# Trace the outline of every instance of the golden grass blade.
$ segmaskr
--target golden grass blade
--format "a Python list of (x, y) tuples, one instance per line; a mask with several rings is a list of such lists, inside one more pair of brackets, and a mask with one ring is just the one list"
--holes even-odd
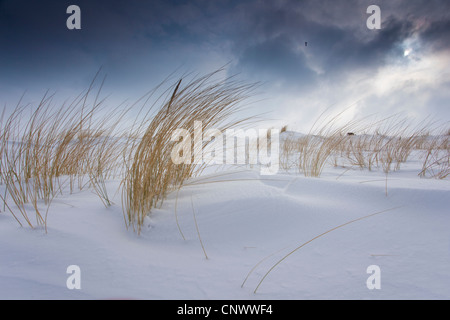
[(399, 207), (396, 207), (392, 208), (381, 211), (364, 216), (347, 222), (326, 231), (307, 241), (302, 244), (294, 249), (284, 256), (279, 260), (267, 271), (259, 282), (254, 291), (255, 294), (262, 283), (266, 278), (270, 272), (272, 272), (275, 268), (277, 266), (287, 258), (294, 253), (303, 247), (315, 240), (333, 231), (350, 224), (355, 222), (375, 216), (380, 214), (398, 209)]
[(209, 259), (202, 241), (199, 229), (196, 218), (194, 205), (193, 204), (193, 200), (191, 195), (191, 204), (194, 220), (199, 240), (200, 243), (204, 254), (206, 259), (208, 260)]

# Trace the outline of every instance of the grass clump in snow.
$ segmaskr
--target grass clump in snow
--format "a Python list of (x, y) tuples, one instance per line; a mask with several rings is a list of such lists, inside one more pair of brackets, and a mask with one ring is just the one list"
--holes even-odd
[[(205, 141), (171, 141), (176, 129), (186, 129), (192, 137), (197, 130), (203, 132), (210, 128), (222, 131), (245, 122), (254, 117), (234, 117), (242, 109), (238, 104), (251, 96), (255, 85), (238, 82), (233, 77), (219, 78), (223, 68), (204, 76), (191, 78), (183, 77), (176, 82), (147, 109), (147, 103), (153, 94), (164, 85), (165, 81), (130, 107), (122, 110), (118, 107), (108, 113), (103, 109), (104, 100), (98, 100), (103, 82), (94, 100), (90, 99), (94, 86), (95, 78), (86, 92), (81, 94), (68, 105), (53, 106), (53, 96), (46, 94), (35, 109), (18, 104), (9, 115), (4, 108), (0, 121), (1, 125), (0, 140), (0, 181), (5, 187), (4, 195), (0, 195), (5, 206), (22, 226), (23, 219), (30, 227), (46, 225), (46, 217), (41, 208), (46, 207), (46, 213), (53, 198), (67, 187), (72, 193), (75, 188), (82, 189), (88, 186), (97, 194), (106, 207), (112, 204), (105, 184), (108, 179), (119, 176), (121, 180), (123, 212), (127, 226), (132, 226), (135, 231), (140, 232), (144, 217), (156, 206), (162, 202), (169, 192), (180, 188), (185, 180), (200, 173), (207, 163), (195, 161), (199, 153), (203, 153), (209, 142)], [(183, 146), (182, 150), (194, 150), (190, 160), (183, 163), (175, 163), (172, 158), (176, 142)], [(143, 104), (134, 122), (129, 126), (121, 129), (124, 116), (143, 100)], [(35, 221), (29, 217), (29, 203), (33, 208)]]
[[(55, 196), (68, 186), (71, 193), (77, 185), (79, 190), (91, 185), (107, 206), (110, 202), (104, 184), (105, 179), (109, 178), (114, 168), (120, 165), (114, 152), (121, 148), (120, 139), (114, 138), (115, 129), (124, 113), (117, 110), (107, 113), (103, 110), (100, 118), (95, 115), (101, 111), (103, 101), (98, 101), (98, 95), (92, 103), (88, 102), (88, 98), (93, 88), (95, 78), (86, 93), (80, 95), (68, 105), (56, 106), (52, 103), (53, 96), (46, 93), (36, 108), (32, 109), (29, 105), (21, 106), (20, 101), (7, 117), (5, 108), (1, 118), (0, 151), (0, 179), (6, 190), (1, 197), (6, 207), (21, 225), (23, 220), (31, 227), (46, 226), (48, 208)], [(34, 222), (29, 214), (30, 204), (33, 209), (35, 217)], [(42, 207), (46, 208), (44, 213)]]
[[(142, 138), (128, 150), (130, 161), (122, 182), (123, 190), (123, 207), (126, 223), (139, 233), (145, 217), (155, 207), (161, 203), (169, 192), (179, 189), (187, 179), (200, 174), (206, 163), (196, 163), (195, 159), (204, 151), (208, 144), (203, 141), (196, 142), (194, 135), (197, 130), (203, 132), (210, 128), (218, 129), (222, 132), (233, 126), (241, 124), (251, 118), (232, 118), (240, 110), (239, 103), (251, 96), (254, 85), (242, 84), (231, 78), (213, 80), (221, 70), (190, 80), (182, 78), (172, 86), (173, 89), (145, 126), (140, 125), (144, 130)], [(188, 161), (176, 164), (172, 159), (175, 143), (181, 144), (182, 148), (174, 150), (178, 152), (187, 152), (193, 150)], [(187, 130), (192, 138), (185, 141), (172, 141), (172, 136), (177, 129)]]
[(311, 130), (305, 135), (298, 135), (286, 134), (280, 149), (280, 167), (284, 170), (288, 171), (294, 168), (307, 177), (320, 177), (324, 167), (328, 165), (372, 170), (381, 169), (387, 176), (390, 172), (400, 170), (401, 165), (406, 163), (412, 152), (423, 152), (423, 168), (419, 175), (442, 179), (447, 177), (449, 173), (449, 136), (444, 134), (431, 135), (432, 124), (424, 121), (414, 126), (409, 119), (399, 117), (398, 115), (368, 123), (368, 119), (358, 120), (353, 120), (343, 124), (338, 124), (341, 114), (319, 123), (320, 117), (315, 123)]

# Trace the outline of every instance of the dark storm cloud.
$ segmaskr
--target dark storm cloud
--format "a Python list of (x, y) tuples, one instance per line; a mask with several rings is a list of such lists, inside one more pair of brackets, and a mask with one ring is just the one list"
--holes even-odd
[[(244, 71), (248, 68), (250, 72), (255, 72), (260, 61), (262, 74), (272, 70), (277, 78), (286, 75), (287, 79), (292, 80), (292, 71), (283, 60), (299, 59), (293, 63), (293, 70), (302, 69), (309, 76), (314, 77), (299, 49), (306, 42), (310, 43), (308, 49), (315, 62), (329, 74), (350, 67), (373, 67), (383, 63), (385, 57), (394, 53), (400, 43), (417, 30), (416, 21), (424, 18), (428, 24), (418, 29), (424, 40), (432, 42), (438, 49), (448, 46), (449, 20), (435, 20), (433, 15), (441, 18), (442, 12), (449, 9), (448, 1), (419, 2), (403, 1), (377, 1), (383, 9), (383, 29), (375, 32), (368, 30), (365, 25), (368, 16), (365, 11), (370, 2), (353, 0), (315, 1), (187, 1), (75, 1), (82, 9), (82, 30), (74, 32), (65, 29), (66, 9), (72, 1), (14, 1), (1, 1), (0, 28), (2, 48), (8, 48), (8, 53), (1, 53), (10, 61), (14, 55), (28, 67), (40, 60), (45, 63), (59, 62), (60, 68), (65, 56), (76, 62), (78, 54), (83, 63), (89, 55), (93, 64), (108, 61), (115, 56), (146, 50), (151, 54), (165, 46), (175, 50), (185, 47), (220, 46), (225, 44)], [(423, 9), (426, 15), (422, 16)]]
[(421, 39), (428, 45), (432, 47), (432, 50), (450, 50), (450, 20), (437, 20), (439, 21), (434, 21), (429, 24), (420, 34)]
[[(408, 21), (402, 21), (391, 19), (384, 22), (384, 26), (382, 30), (376, 32), (374, 36), (367, 41), (361, 41), (353, 34), (340, 29), (335, 30), (332, 34), (338, 35), (328, 42), (323, 44), (316, 53), (322, 60), (320, 61), (329, 76), (337, 72), (342, 72), (346, 69), (373, 68), (386, 64), (386, 59), (392, 56), (403, 56), (403, 49), (398, 46), (412, 34), (412, 24)], [(326, 56), (320, 54), (326, 52)]]
[(261, 81), (282, 81), (277, 85), (282, 85), (284, 90), (298, 90), (300, 87), (305, 89), (313, 85), (316, 74), (313, 70), (308, 67), (304, 53), (295, 49), (288, 39), (281, 36), (247, 47), (238, 58), (239, 63), (234, 70), (246, 71), (252, 77)]
[[(369, 16), (366, 12), (368, 1), (282, 1), (278, 6), (271, 2), (253, 2), (243, 8), (242, 37), (236, 36), (236, 52), (250, 50), (255, 47), (265, 47), (264, 42), (273, 43), (273, 37), (287, 39), (286, 43), (279, 47), (280, 58), (272, 60), (274, 70), (282, 56), (287, 55), (307, 41), (309, 53), (313, 56), (312, 60), (322, 68), (328, 76), (348, 68), (371, 68), (383, 65), (390, 56), (394, 55), (401, 56), (403, 52), (399, 45), (416, 32), (415, 18), (421, 14), (418, 7), (415, 15), (402, 15), (402, 10), (408, 11), (407, 6), (408, 2), (403, 1), (404, 7), (400, 6), (382, 11), (383, 25), (381, 30), (369, 30), (366, 26), (366, 20)], [(446, 42), (448, 36), (445, 32), (447, 26), (442, 26), (440, 21), (431, 23), (430, 27), (418, 31), (431, 40), (432, 35), (436, 34), (435, 42)], [(433, 19), (433, 16), (426, 16), (427, 19)], [(286, 70), (286, 74), (290, 74), (290, 70)], [(427, 35), (435, 29), (433, 34)]]
[[(414, 30), (414, 24), (405, 17), (399, 17), (395, 11), (384, 11), (382, 30), (369, 30), (366, 26), (368, 1), (247, 1), (236, 9), (240, 12), (234, 15), (235, 33), (232, 37), (233, 41), (232, 49), (238, 61), (237, 68), (258, 78), (258, 69), (260, 77), (267, 78), (269, 73), (274, 81), (282, 82), (288, 89), (294, 85), (307, 89), (306, 84), (313, 84), (320, 77), (342, 77), (344, 73), (360, 69), (372, 70), (385, 64), (387, 59), (403, 56), (403, 50), (399, 45), (406, 39), (411, 36)], [(314, 72), (312, 65), (316, 67)]]
[[(134, 90), (143, 93), (151, 86), (150, 81), (158, 82), (181, 66), (188, 71), (208, 72), (231, 60), (229, 73), (238, 73), (252, 81), (262, 81), (277, 94), (295, 94), (312, 90), (325, 84), (346, 83), (354, 73), (373, 74), (392, 63), (405, 64), (410, 62), (404, 58), (405, 46), (414, 41), (414, 58), (419, 60), (427, 54), (450, 49), (450, 0), (400, 0), (396, 1), (340, 0), (235, 0), (152, 1), (134, 0), (127, 1), (85, 0), (44, 0), (38, 1), (0, 0), (0, 96), (12, 88), (25, 90), (32, 86), (48, 88), (58, 86), (84, 89), (99, 67), (103, 68), (113, 89), (128, 92)], [(370, 30), (366, 27), (367, 7), (372, 4), (380, 5), (382, 17), (382, 30)], [(66, 7), (76, 3), (81, 9), (81, 30), (67, 30), (66, 25)]]
[[(42, 91), (48, 88), (57, 90), (62, 87), (71, 88), (78, 92), (86, 87), (100, 66), (107, 75), (114, 91), (116, 87), (124, 91), (134, 87), (139, 87), (137, 94), (142, 94), (155, 84), (143, 87), (143, 83), (153, 77), (155, 82), (160, 81), (182, 63), (182, 58), (176, 56), (181, 55), (186, 45), (196, 40), (183, 29), (183, 19), (176, 19), (170, 5), (163, 1), (144, 2), (140, 1), (50, 1), (29, 1), (13, 0), (0, 3), (0, 94), (7, 88), (17, 88), (18, 91), (40, 86)], [(67, 7), (72, 4), (77, 4), (81, 9), (81, 30), (70, 30), (66, 29)], [(196, 14), (184, 9), (184, 19), (194, 18)], [(169, 59), (178, 61), (171, 65)]]
[[(6, 73), (13, 74), (35, 74), (39, 72), (57, 75), (58, 71), (71, 69), (76, 73), (103, 66), (119, 67), (129, 63), (132, 70), (134, 64), (143, 64), (153, 63), (158, 66), (168, 61), (152, 61), (153, 58), (159, 58), (163, 55), (170, 56), (177, 52), (181, 57), (186, 48), (195, 48), (208, 41), (209, 25), (208, 11), (214, 14), (215, 9), (205, 5), (208, 1), (199, 3), (180, 1), (104, 1), (93, 1), (79, 0), (75, 1), (53, 0), (32, 1), (14, 0), (5, 0), (0, 3), (0, 65), (3, 77)], [(65, 9), (71, 4), (77, 4), (81, 9), (81, 30), (67, 30), (66, 25), (67, 14)], [(174, 64), (168, 74), (179, 65)]]

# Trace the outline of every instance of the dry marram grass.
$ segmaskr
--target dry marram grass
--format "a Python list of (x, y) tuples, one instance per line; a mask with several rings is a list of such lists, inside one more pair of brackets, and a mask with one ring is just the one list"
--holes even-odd
[[(148, 107), (149, 100), (168, 82), (163, 82), (130, 107), (117, 107), (107, 112), (104, 102), (99, 97), (103, 82), (94, 96), (93, 92), (97, 76), (86, 91), (68, 103), (56, 107), (53, 103), (53, 96), (47, 93), (34, 109), (27, 105), (21, 105), (21, 99), (11, 113), (4, 109), (0, 117), (0, 183), (4, 185), (4, 192), (0, 197), (3, 202), (3, 210), (9, 210), (20, 225), (46, 227), (48, 209), (53, 199), (66, 190), (72, 192), (89, 188), (95, 192), (106, 207), (113, 204), (105, 183), (110, 179), (119, 179), (122, 193), (122, 206), (126, 225), (139, 233), (145, 217), (157, 206), (161, 205), (168, 193), (179, 190), (190, 178), (200, 175), (207, 163), (194, 161), (199, 153), (208, 152), (209, 141), (201, 141), (200, 145), (196, 145), (195, 139), (172, 141), (174, 130), (181, 128), (187, 130), (191, 138), (198, 129), (205, 133), (210, 127), (224, 132), (230, 128), (255, 122), (255, 117), (239, 116), (243, 102), (252, 96), (256, 85), (238, 82), (235, 78), (219, 78), (223, 68), (201, 77), (183, 77), (174, 82)], [(431, 136), (432, 123), (426, 122), (414, 126), (407, 120), (396, 116), (367, 123), (366, 119), (338, 125), (342, 113), (330, 118), (319, 117), (307, 135), (291, 135), (286, 126), (281, 129), (284, 139), (280, 146), (280, 169), (287, 170), (294, 168), (308, 177), (319, 177), (327, 164), (371, 170), (380, 169), (387, 175), (407, 161), (412, 152), (421, 152), (423, 164), (419, 176), (446, 179), (450, 172), (449, 128)], [(173, 153), (194, 150), (189, 162), (176, 164), (172, 159)], [(125, 116), (137, 107), (138, 103), (142, 105), (132, 124), (121, 128)], [(268, 130), (267, 140), (271, 141)], [(259, 147), (257, 143), (251, 146)]]

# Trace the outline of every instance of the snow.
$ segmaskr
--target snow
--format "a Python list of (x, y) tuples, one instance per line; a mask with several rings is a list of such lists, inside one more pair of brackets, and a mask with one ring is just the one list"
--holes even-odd
[[(66, 192), (54, 199), (48, 211), (47, 233), (43, 228), (20, 227), (8, 210), (0, 212), (0, 299), (249, 299), (253, 300), (286, 299), (450, 299), (450, 185), (448, 180), (419, 178), (420, 162), (413, 157), (397, 171), (388, 174), (386, 191), (386, 176), (381, 169), (373, 171), (327, 166), (320, 178), (306, 178), (301, 173), (280, 171), (277, 175), (262, 176), (258, 169), (248, 167), (226, 168), (217, 172), (212, 168), (201, 176), (190, 180), (179, 192), (173, 192), (147, 219), (140, 235), (126, 229), (122, 211), (118, 180), (108, 181), (107, 186), (115, 204), (107, 209), (91, 190)], [(80, 289), (68, 289), (66, 282), (70, 275), (66, 269), (73, 264), (80, 267)], [(371, 275), (366, 269), (372, 265), (379, 266), (381, 288), (370, 290), (365, 283)], [(299, 248), (277, 264), (254, 293), (255, 289), (268, 270), (295, 248)], [(343, 225), (374, 213), (378, 214)]]

